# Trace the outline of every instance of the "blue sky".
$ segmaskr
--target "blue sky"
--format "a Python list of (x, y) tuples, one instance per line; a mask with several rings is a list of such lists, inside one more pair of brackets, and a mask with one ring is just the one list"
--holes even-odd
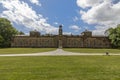
[(92, 33), (95, 35), (104, 35), (104, 31), (109, 28), (112, 27), (116, 27), (116, 25), (120, 23), (120, 0), (68, 0), (70, 1), (66, 0), (0, 0), (0, 17), (4, 17), (10, 20), (15, 28), (16, 28), (20, 31), (22, 31), (25, 33), (29, 33), (29, 31), (34, 30), (36, 30), (35, 29), (39, 31), (43, 34), (48, 33), (56, 34), (58, 30), (58, 26), (62, 24), (63, 26), (64, 35), (65, 34), (79, 34), (85, 30), (86, 29), (87, 29), (94, 32)]

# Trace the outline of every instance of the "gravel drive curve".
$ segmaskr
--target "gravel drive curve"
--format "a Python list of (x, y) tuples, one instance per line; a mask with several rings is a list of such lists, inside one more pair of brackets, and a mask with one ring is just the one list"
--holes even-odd
[[(61, 49), (56, 49), (58, 50), (46, 52), (36, 53), (22, 54), (0, 54), (0, 57), (5, 56), (84, 56), (88, 55), (89, 56), (99, 55), (102, 56), (107, 54), (103, 53), (78, 53), (65, 51)], [(120, 55), (120, 54), (112, 54), (112, 53), (109, 55)]]

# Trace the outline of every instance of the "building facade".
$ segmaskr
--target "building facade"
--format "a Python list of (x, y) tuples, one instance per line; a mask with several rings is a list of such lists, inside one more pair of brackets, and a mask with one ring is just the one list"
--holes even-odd
[(19, 35), (18, 37), (18, 35), (13, 37), (11, 44), (11, 47), (32, 47), (47, 48), (111, 48), (111, 43), (109, 39), (107, 38), (109, 37), (103, 36), (92, 36), (92, 32), (90, 31), (86, 31), (88, 30), (84, 31), (81, 35), (63, 35), (62, 26), (59, 26), (59, 34), (57, 35), (42, 35), (37, 31), (30, 31), (30, 36), (22, 35), (23, 36)]

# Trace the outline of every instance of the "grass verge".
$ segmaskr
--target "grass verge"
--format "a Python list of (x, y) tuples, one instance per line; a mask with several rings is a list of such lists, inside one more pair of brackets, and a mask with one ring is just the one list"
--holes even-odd
[(105, 52), (114, 53), (120, 53), (120, 49), (98, 49), (86, 48), (64, 48), (65, 51), (75, 52), (82, 53), (107, 53)]
[(68, 56), (53, 56), (51, 57), (0, 57), (0, 79), (3, 80), (120, 80), (120, 56)]
[(33, 53), (44, 52), (56, 50), (55, 48), (1, 48), (0, 50), (0, 54), (22, 54)]

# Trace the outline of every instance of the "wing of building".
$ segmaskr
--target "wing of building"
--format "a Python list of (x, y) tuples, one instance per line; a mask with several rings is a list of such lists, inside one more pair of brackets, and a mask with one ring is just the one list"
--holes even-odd
[(82, 33), (80, 34), (82, 35), (63, 35), (62, 27), (60, 24), (59, 29), (59, 34), (57, 35), (41, 35), (40, 32), (36, 31), (30, 31), (30, 35), (29, 36), (23, 35), (18, 35), (14, 36), (11, 43), (11, 47), (34, 47), (47, 48), (51, 47), (49, 48), (109, 48), (111, 47), (111, 43), (109, 39), (107, 38), (109, 37), (103, 36), (92, 36), (92, 32), (87, 30), (86, 30)]

